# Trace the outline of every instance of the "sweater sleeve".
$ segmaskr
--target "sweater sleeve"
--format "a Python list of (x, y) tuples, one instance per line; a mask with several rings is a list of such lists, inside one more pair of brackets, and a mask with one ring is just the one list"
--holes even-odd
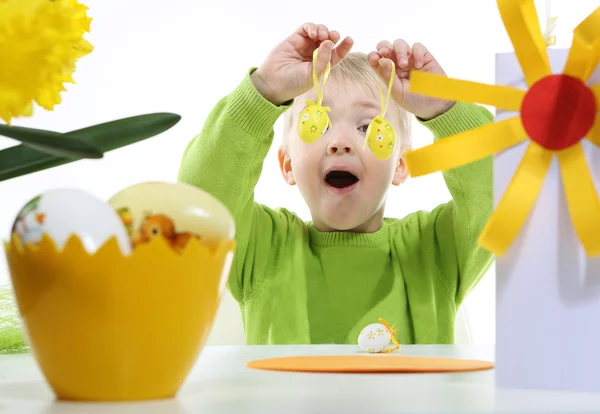
[[(491, 266), (493, 255), (478, 245), (478, 239), (493, 210), (492, 175), (493, 160), (491, 156), (442, 173), (452, 198), (450, 202), (438, 207), (431, 216), (433, 229), (439, 250), (438, 257), (441, 261), (440, 268), (445, 270), (435, 276), (441, 278), (447, 289), (454, 298), (458, 307), (467, 295)], [(493, 122), (493, 115), (483, 107), (477, 105), (458, 102), (447, 112), (431, 120), (421, 122), (434, 134), (434, 142)]]
[(219, 101), (208, 116), (200, 133), (190, 141), (183, 155), (178, 177), (178, 181), (196, 186), (208, 192), (224, 203), (234, 217), (236, 226), (236, 249), (227, 285), (234, 298), (241, 303), (260, 287), (266, 274), (264, 270), (272, 251), (276, 251), (281, 238), (286, 236), (286, 217), (284, 213), (271, 210), (254, 201), (254, 190), (262, 171), (262, 167), (273, 140), (275, 123), (279, 116), (288, 109), (290, 103), (280, 106), (273, 105), (259, 94), (250, 78), (251, 69), (234, 91)]

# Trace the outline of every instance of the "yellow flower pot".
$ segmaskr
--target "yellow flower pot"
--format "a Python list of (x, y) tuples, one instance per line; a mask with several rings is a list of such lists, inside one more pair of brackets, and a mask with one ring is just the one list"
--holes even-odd
[(211, 329), (231, 264), (235, 241), (224, 241), (216, 245), (206, 245), (192, 238), (183, 254), (176, 254), (162, 237), (138, 248), (130, 256), (123, 256), (114, 237), (93, 255), (87, 253), (78, 237), (73, 236), (61, 252), (47, 235), (40, 244), (22, 246), (16, 237), (4, 244), (18, 306), (30, 347), (45, 377), (59, 399), (95, 401), (126, 401), (168, 398), (175, 396), (197, 359)]

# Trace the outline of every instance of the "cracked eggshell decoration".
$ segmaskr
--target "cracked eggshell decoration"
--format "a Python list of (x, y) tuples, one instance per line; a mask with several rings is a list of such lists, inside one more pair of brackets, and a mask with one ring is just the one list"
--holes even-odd
[(58, 249), (62, 249), (72, 235), (78, 236), (87, 252), (92, 255), (111, 238), (115, 237), (123, 254), (127, 255), (131, 253), (131, 246), (129, 236), (123, 224), (118, 215), (106, 202), (86, 192), (75, 189), (55, 189), (41, 194), (29, 201), (19, 212), (12, 226), (11, 233), (17, 235), (22, 244), (36, 244), (40, 242), (43, 234), (47, 234), (53, 241)]
[(109, 200), (109, 204), (117, 211), (127, 229), (134, 249), (160, 236), (164, 237), (174, 250), (178, 253), (182, 252), (190, 239), (195, 238), (205, 244), (217, 246), (220, 242), (233, 240), (235, 233), (235, 224), (234, 219), (225, 205), (207, 192), (197, 187), (181, 183), (153, 182), (146, 182), (129, 187), (116, 194)]

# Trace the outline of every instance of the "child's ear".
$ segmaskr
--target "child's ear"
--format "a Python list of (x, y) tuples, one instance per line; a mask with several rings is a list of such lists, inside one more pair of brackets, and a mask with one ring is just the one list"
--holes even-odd
[(292, 186), (296, 184), (292, 170), (291, 159), (288, 150), (286, 146), (281, 146), (278, 151), (278, 156), (280, 168), (283, 177), (287, 184), (292, 185)]
[(402, 155), (406, 152), (411, 148), (402, 148), (394, 173), (392, 183), (393, 185), (398, 186), (405, 182), (408, 177), (408, 170), (405, 162)]

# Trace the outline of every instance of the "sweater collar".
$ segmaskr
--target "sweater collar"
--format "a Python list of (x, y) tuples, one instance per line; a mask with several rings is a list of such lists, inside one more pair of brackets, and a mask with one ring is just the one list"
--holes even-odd
[(343, 246), (366, 247), (375, 247), (380, 245), (389, 243), (389, 222), (385, 218), (380, 229), (373, 233), (335, 232), (322, 232), (316, 229), (311, 221), (307, 223), (311, 245), (321, 247), (338, 247)]

